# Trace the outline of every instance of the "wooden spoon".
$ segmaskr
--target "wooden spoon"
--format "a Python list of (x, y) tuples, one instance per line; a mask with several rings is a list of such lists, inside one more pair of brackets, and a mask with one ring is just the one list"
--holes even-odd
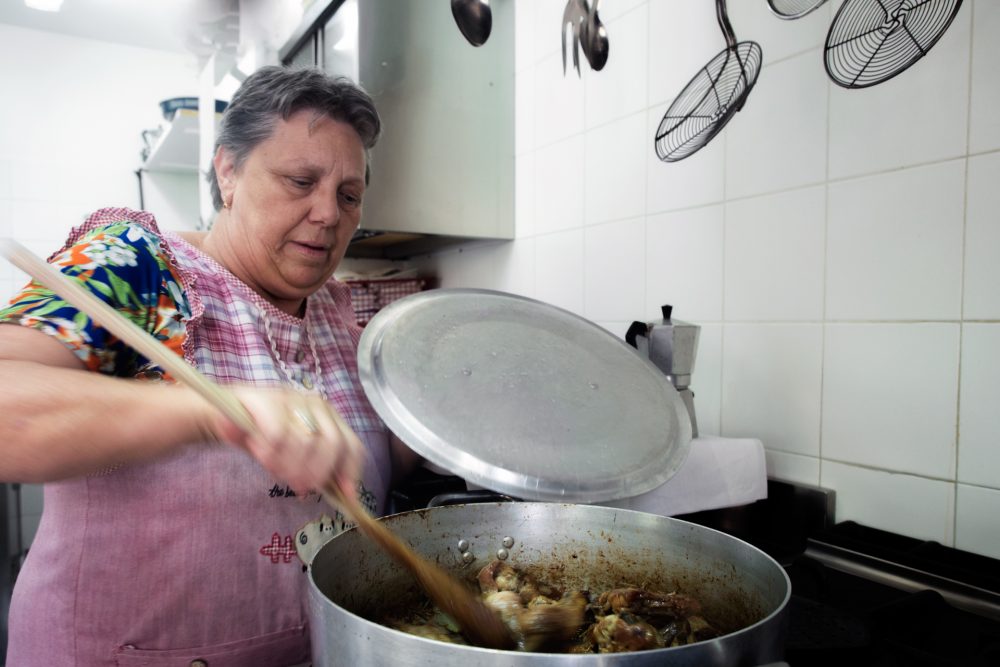
[[(248, 434), (259, 434), (258, 427), (241, 402), (230, 392), (211, 381), (150, 335), (73, 280), (67, 277), (13, 240), (0, 238), (0, 254), (35, 280), (50, 289), (76, 308), (102, 324), (106, 329), (202, 396)], [(500, 618), (472, 591), (443, 569), (415, 552), (367, 511), (352, 494), (347, 493), (331, 480), (321, 492), (328, 503), (339, 508), (365, 534), (412, 574), (439, 608), (454, 619), (473, 643), (489, 648), (507, 649), (514, 647), (514, 641)], [(343, 420), (338, 420), (342, 428), (350, 428)]]

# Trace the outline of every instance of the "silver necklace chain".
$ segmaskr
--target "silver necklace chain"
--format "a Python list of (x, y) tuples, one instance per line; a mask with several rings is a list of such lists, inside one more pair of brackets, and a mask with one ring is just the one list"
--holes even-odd
[(307, 340), (314, 364), (314, 370), (311, 387), (305, 386), (300, 382), (296, 381), (294, 375), (285, 362), (278, 350), (271, 326), (270, 319), (264, 311), (260, 310), (261, 317), (263, 321), (266, 335), (269, 343), (272, 355), (287, 381), (298, 390), (305, 393), (316, 393), (323, 396), (321, 367), (314, 339), (310, 332), (303, 317), (302, 331), (303, 337)]

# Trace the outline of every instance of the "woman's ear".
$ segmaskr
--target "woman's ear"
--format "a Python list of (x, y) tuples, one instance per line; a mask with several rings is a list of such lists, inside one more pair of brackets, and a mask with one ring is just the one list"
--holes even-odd
[(235, 160), (231, 153), (222, 146), (219, 146), (213, 159), (213, 165), (223, 202), (231, 202), (233, 195), (233, 191), (235, 187)]

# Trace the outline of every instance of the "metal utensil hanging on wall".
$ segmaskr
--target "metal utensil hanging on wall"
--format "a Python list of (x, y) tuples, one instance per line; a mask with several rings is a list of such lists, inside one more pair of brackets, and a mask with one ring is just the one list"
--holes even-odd
[(598, 0), (594, 0), (593, 6), (588, 6), (587, 0), (568, 0), (565, 8), (561, 25), (563, 71), (565, 76), (567, 63), (567, 49), (566, 36), (567, 28), (572, 29), (573, 65), (580, 77), (579, 52), (582, 48), (582, 52), (593, 70), (600, 71), (605, 65), (608, 59), (609, 47), (607, 32), (598, 15)]
[(478, 47), (485, 43), (491, 34), (492, 24), (492, 13), (488, 0), (451, 0), (451, 8), (453, 16), (462, 34), (473, 46)]
[(784, 19), (795, 19), (800, 18), (810, 13), (825, 3), (828, 0), (768, 0), (768, 5), (772, 12), (778, 17)]
[(845, 88), (865, 88), (881, 83), (901, 73), (926, 54), (949, 27), (962, 4), (962, 0), (846, 0), (837, 13), (829, 30), (824, 51), (824, 62), (827, 73), (834, 82)]
[(654, 144), (658, 159), (667, 162), (675, 162), (691, 155), (704, 146), (722, 130), (736, 112), (741, 110), (758, 76), (762, 61), (762, 51), (760, 45), (752, 41), (737, 42), (727, 14), (725, 0), (716, 0), (717, 19), (728, 45), (697, 73), (667, 110), (657, 129)]

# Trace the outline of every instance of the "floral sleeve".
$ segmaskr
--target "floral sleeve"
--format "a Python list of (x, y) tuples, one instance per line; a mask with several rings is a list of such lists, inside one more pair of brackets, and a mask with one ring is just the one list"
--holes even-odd
[[(186, 321), (191, 314), (176, 272), (161, 250), (159, 237), (137, 224), (125, 221), (95, 228), (49, 261), (67, 276), (77, 280), (94, 294), (181, 355)], [(36, 282), (30, 282), (0, 313), (0, 321), (36, 328), (56, 338), (74, 352), (89, 370), (124, 377), (136, 376), (147, 370), (148, 361), (97, 323)]]

